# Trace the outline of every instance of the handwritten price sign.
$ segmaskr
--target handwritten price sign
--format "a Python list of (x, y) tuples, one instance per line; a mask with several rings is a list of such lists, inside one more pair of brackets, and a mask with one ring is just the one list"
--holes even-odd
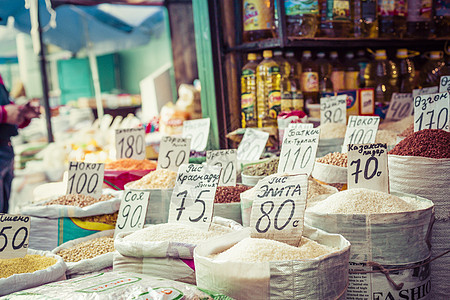
[(206, 158), (206, 164), (211, 165), (217, 166), (222, 168), (222, 173), (219, 182), (219, 186), (236, 186), (237, 159), (237, 154), (235, 149), (230, 149), (226, 150), (219, 150), (207, 151)]
[(178, 171), (178, 169), (182, 164), (186, 164), (189, 162), (190, 150), (190, 146), (191, 140), (188, 138), (183, 138), (167, 136), (164, 136), (161, 140), (158, 159), (157, 169), (168, 169), (174, 171)]
[(414, 131), (418, 131), (424, 129), (441, 129), (449, 131), (449, 108), (450, 98), (448, 92), (443, 92), (445, 93), (440, 93), (428, 95), (419, 95), (414, 98)]
[(347, 145), (352, 144), (363, 144), (374, 143), (376, 136), (380, 120), (379, 116), (355, 116), (351, 115), (349, 119), (347, 126), (346, 132), (342, 149), (343, 153), (347, 152)]
[(116, 129), (115, 142), (116, 140), (116, 159), (129, 158), (133, 159), (142, 160), (146, 158), (145, 143), (145, 128), (130, 128), (128, 129)]
[(197, 151), (203, 151), (206, 149), (208, 141), (210, 128), (210, 118), (203, 118), (205, 119), (189, 120), (183, 122), (183, 132), (182, 136), (185, 138), (191, 138), (191, 149)]
[(67, 187), (66, 194), (80, 194), (87, 195), (91, 196), (95, 198), (99, 198), (102, 193), (102, 188), (104, 176), (104, 164), (100, 163), (94, 163), (76, 162), (72, 161), (69, 162), (68, 177), (68, 183)]
[(263, 131), (247, 128), (237, 150), (237, 159), (240, 161), (255, 161), (260, 159), (261, 155), (264, 151), (267, 141), (269, 137), (269, 133)]
[(27, 253), (29, 236), (30, 228), (30, 218), (26, 216), (18, 215), (0, 214), (0, 259), (7, 259), (19, 257), (24, 257)]
[(122, 199), (117, 219), (115, 231), (115, 236), (120, 232), (126, 232), (135, 231), (143, 228), (145, 221), (147, 211), (147, 207), (149, 202), (150, 192), (148, 191), (126, 190)]

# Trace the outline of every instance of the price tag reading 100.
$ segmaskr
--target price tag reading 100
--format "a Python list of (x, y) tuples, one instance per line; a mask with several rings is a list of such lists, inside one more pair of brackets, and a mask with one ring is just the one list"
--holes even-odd
[(147, 208), (149, 201), (150, 193), (149, 191), (129, 190), (125, 190), (121, 203), (116, 224), (115, 235), (116, 235), (120, 232), (124, 232), (135, 231), (143, 228), (147, 212)]
[(206, 156), (206, 164), (211, 165), (217, 166), (222, 168), (222, 173), (219, 182), (219, 186), (236, 186), (236, 178), (237, 166), (236, 149), (229, 149), (227, 150), (217, 150), (207, 151)]
[(115, 141), (116, 141), (116, 159), (126, 158), (130, 158), (135, 159), (142, 160), (146, 158), (145, 143), (145, 128), (131, 128), (127, 129), (116, 129)]
[(347, 145), (352, 144), (363, 144), (374, 143), (376, 136), (380, 119), (378, 116), (356, 116), (352, 115), (349, 118), (343, 145), (342, 148), (342, 152), (345, 153), (347, 152)]
[(94, 163), (76, 162), (73, 161), (69, 162), (68, 177), (68, 181), (66, 194), (80, 194), (87, 195), (91, 196), (95, 198), (99, 198), (102, 193), (102, 188), (104, 176), (104, 164), (98, 163)]
[(30, 230), (30, 218), (27, 216), (18, 215), (0, 214), (0, 259), (7, 259), (19, 257), (23, 257), (27, 254), (29, 234)]
[(190, 152), (190, 148), (191, 140), (188, 138), (173, 137), (169, 136), (164, 136), (161, 140), (160, 145), (157, 169), (168, 169), (176, 172), (182, 164), (187, 164), (189, 160)]

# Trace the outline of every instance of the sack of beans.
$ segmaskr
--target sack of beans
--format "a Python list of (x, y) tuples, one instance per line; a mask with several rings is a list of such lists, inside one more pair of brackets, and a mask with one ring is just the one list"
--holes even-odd
[[(427, 299), (431, 289), (429, 260), (431, 251), (430, 247), (431, 231), (434, 219), (434, 206), (431, 201), (421, 197), (400, 193), (394, 193), (388, 194), (383, 192), (360, 188), (356, 188), (335, 193), (324, 200), (307, 207), (305, 215), (305, 223), (331, 233), (342, 234), (351, 244), (349, 271), (349, 286), (347, 292), (347, 299)], [(387, 275), (381, 272), (387, 268)]]
[(230, 219), (242, 224), (240, 197), (240, 194), (251, 188), (248, 186), (238, 185), (236, 186), (223, 186), (217, 187), (214, 203), (214, 208), (213, 212), (215, 216), (221, 217), (226, 219)]
[(346, 130), (346, 124), (327, 123), (319, 126), (320, 131), (319, 142), (316, 156), (320, 157), (324, 156), (330, 153), (341, 151), (342, 145), (343, 144)]
[(251, 238), (249, 228), (222, 237), (209, 240), (208, 243), (201, 243), (194, 251), (197, 285), (200, 288), (222, 293), (235, 299), (345, 299), (345, 293), (348, 282), (348, 265), (350, 249), (350, 243), (340, 235), (328, 233), (305, 225), (302, 239), (298, 247), (267, 239)]
[(2, 296), (29, 288), (40, 286), (47, 283), (66, 279), (65, 274), (66, 266), (62, 258), (47, 251), (43, 251), (28, 249), (26, 257), (7, 259), (0, 259), (0, 296)]
[(108, 299), (121, 300), (137, 299), (160, 300), (178, 299), (189, 300), (209, 299), (231, 300), (233, 299), (220, 294), (198, 288), (192, 285), (165, 279), (157, 278), (148, 275), (126, 272), (108, 272), (106, 273), (95, 273), (72, 279), (63, 281), (56, 284), (48, 284), (8, 295), (8, 299), (56, 299), (77, 300), (81, 299), (88, 300)]
[(316, 159), (312, 173), (312, 177), (321, 183), (336, 187), (339, 190), (345, 190), (347, 187), (347, 153), (334, 152), (325, 155), (325, 156)]
[(65, 262), (67, 266), (66, 274), (67, 278), (71, 278), (94, 272), (104, 272), (112, 269), (113, 262), (114, 242), (114, 230), (106, 230), (93, 234), (89, 236), (73, 240), (65, 243), (54, 249), (52, 253), (61, 257)]
[[(424, 129), (408, 136), (395, 146), (393, 150), (388, 153), (389, 182), (391, 190), (417, 195), (431, 200), (435, 204), (436, 220), (434, 224), (431, 242), (432, 248), (432, 258), (449, 249), (450, 241), (450, 235), (447, 231), (450, 227), (450, 183), (449, 179), (450, 161), (450, 133), (442, 130), (432, 129)], [(448, 275), (450, 271), (450, 256), (447, 255), (432, 263), (433, 272), (431, 278), (433, 287), (430, 299), (444, 299), (450, 295), (450, 286), (448, 282)]]
[(105, 164), (104, 183), (111, 188), (118, 190), (124, 190), (124, 185), (130, 182), (139, 180), (150, 172), (156, 169), (157, 165), (155, 161), (148, 160), (146, 159), (142, 160), (138, 160), (129, 158), (124, 158)]
[(140, 273), (195, 284), (195, 268), (193, 258), (193, 252), (197, 244), (212, 237), (219, 236), (238, 230), (242, 229), (242, 226), (234, 221), (218, 217), (214, 217), (213, 222), (208, 231), (203, 231), (187, 225), (170, 223), (151, 225), (141, 230), (131, 233), (120, 233), (116, 236), (115, 245), (116, 252), (114, 256), (114, 270)]

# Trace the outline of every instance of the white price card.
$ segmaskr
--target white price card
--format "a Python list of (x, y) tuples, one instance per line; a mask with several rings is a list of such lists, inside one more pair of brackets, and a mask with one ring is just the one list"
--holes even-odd
[(411, 115), (413, 111), (413, 99), (411, 93), (393, 93), (391, 99), (388, 110), (386, 114), (385, 120), (390, 120), (394, 121), (403, 119)]
[(447, 76), (441, 76), (440, 80), (439, 93), (446, 92), (450, 93), (450, 77), (449, 75)]
[(146, 158), (145, 133), (145, 128), (129, 128), (127, 129), (116, 129), (115, 134), (116, 155), (116, 159), (129, 158), (133, 159), (142, 160)]
[(30, 219), (28, 216), (18, 215), (12, 215), (8, 214), (0, 213), (0, 259), (7, 259), (20, 257), (24, 257), (27, 253), (29, 236), (30, 228)]
[(210, 127), (210, 118), (202, 118), (204, 119), (189, 120), (183, 122), (183, 131), (182, 136), (186, 138), (191, 138), (191, 150), (198, 151), (203, 151), (206, 149), (208, 142)]
[(426, 95), (436, 93), (440, 92), (439, 91), (439, 86), (434, 86), (432, 87), (428, 87), (420, 89), (414, 89), (412, 93), (413, 99), (417, 96), (420, 95)]
[(379, 143), (372, 144), (357, 144), (359, 145), (352, 144), (348, 145), (348, 165), (347, 169), (348, 185), (349, 189), (354, 188), (365, 188), (389, 193), (389, 183), (387, 155), (387, 144)]
[(175, 186), (171, 198), (168, 222), (173, 223), (178, 222), (191, 225), (203, 230), (208, 230), (213, 217), (213, 206), (215, 195), (219, 180), (221, 168), (217, 166), (191, 164), (180, 166), (178, 172)]
[(91, 196), (95, 198), (99, 198), (102, 194), (102, 189), (104, 177), (104, 163), (91, 163), (71, 161), (69, 163), (68, 176), (68, 180), (66, 194), (78, 194), (87, 195)]
[(189, 163), (190, 151), (190, 147), (191, 141), (189, 138), (185, 138), (168, 136), (163, 136), (160, 143), (159, 153), (157, 167), (159, 169), (168, 169), (176, 172), (181, 165)]
[(120, 232), (129, 232), (136, 231), (143, 228), (147, 212), (147, 208), (149, 201), (150, 191), (129, 190), (125, 190), (122, 198), (118, 214), (115, 230), (115, 236)]
[(250, 225), (252, 233), (252, 237), (272, 239), (289, 244), (294, 246), (298, 246), (302, 236), (304, 223), (304, 216), (307, 198), (308, 178), (307, 174), (293, 175), (282, 175), (265, 177), (258, 182), (256, 186), (256, 197), (253, 202), (250, 221)]
[(291, 123), (288, 125), (288, 129), (302, 129), (313, 128), (313, 124), (311, 123)]
[(346, 113), (347, 107), (346, 101), (347, 95), (343, 94), (345, 95), (341, 95), (329, 97), (322, 97), (320, 100), (320, 123), (322, 124), (333, 123), (337, 123), (346, 124)]
[(414, 98), (414, 132), (424, 129), (440, 129), (444, 130), (449, 131), (449, 111), (450, 97), (448, 92), (443, 92), (445, 93), (441, 93), (426, 95), (419, 95)]
[(237, 168), (237, 153), (236, 149), (230, 149), (226, 150), (217, 150), (207, 151), (206, 156), (206, 161), (207, 165), (211, 165), (218, 166), (222, 168), (222, 173), (219, 182), (218, 186), (236, 186)]
[(265, 147), (269, 137), (269, 133), (259, 130), (248, 128), (246, 128), (244, 135), (238, 147), (237, 152), (237, 157), (238, 161), (254, 161), (259, 160), (261, 156), (265, 149)]
[(281, 149), (280, 158), (278, 166), (278, 173), (302, 173), (311, 174), (313, 169), (317, 151), (320, 129), (308, 128), (304, 129), (300, 128), (288, 128), (285, 133)]
[(380, 121), (380, 116), (356, 116), (353, 115), (349, 117), (343, 145), (342, 148), (342, 153), (347, 153), (347, 145), (352, 144), (365, 144), (374, 143)]

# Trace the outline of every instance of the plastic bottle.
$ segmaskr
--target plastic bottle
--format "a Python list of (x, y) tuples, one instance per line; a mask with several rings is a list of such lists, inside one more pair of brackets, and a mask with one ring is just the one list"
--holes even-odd
[(322, 95), (322, 93), (326, 93), (333, 92), (333, 85), (331, 80), (331, 76), (332, 68), (330, 63), (326, 60), (324, 52), (320, 52), (318, 53), (317, 54), (317, 58), (315, 61), (319, 69), (319, 91)]
[(328, 37), (351, 37), (353, 29), (353, 23), (351, 13), (351, 8), (350, 1), (346, 0), (319, 0), (320, 10), (320, 35)]
[(379, 37), (396, 37), (403, 38), (406, 32), (407, 1), (408, 0), (378, 0), (378, 20), (379, 32), (378, 30)]
[(280, 111), (285, 112), (291, 111), (293, 109), (293, 105), (291, 93), (291, 83), (289, 79), (291, 70), (291, 67), (288, 61), (284, 59), (282, 51), (278, 50), (273, 52), (273, 60), (279, 65), (281, 78), (280, 81), (280, 90), (281, 96)]
[(346, 60), (344, 64), (344, 84), (345, 90), (353, 90), (358, 89), (359, 85), (359, 67), (354, 57), (354, 56), (353, 52), (349, 52), (347, 53), (346, 54)]
[(333, 90), (336, 92), (344, 89), (345, 88), (344, 79), (344, 67), (340, 61), (339, 62), (338, 54), (336, 51), (332, 51), (331, 53), (330, 51), (330, 61), (329, 61), (332, 67), (331, 78), (331, 80), (333, 84)]
[(408, 0), (407, 30), (407, 37), (428, 37), (431, 35), (432, 23), (432, 0)]
[(434, 0), (434, 21), (435, 33), (437, 37), (449, 37), (450, 35), (450, 6), (448, 2), (448, 0)]
[(318, 5), (318, 0), (284, 0), (286, 20), (287, 32), (288, 36), (293, 37), (299, 37), (310, 38), (314, 37), (317, 31), (318, 27), (318, 16), (319, 12)]
[(374, 38), (378, 37), (378, 32), (377, 9), (377, 0), (352, 0), (353, 6), (354, 34), (354, 37), (370, 38)]
[(444, 73), (447, 73), (446, 63), (443, 57), (443, 51), (431, 51), (428, 60), (424, 65), (420, 73), (419, 84), (421, 88), (425, 87), (438, 86), (440, 83), (440, 76), (444, 75)]
[(400, 93), (411, 93), (413, 89), (413, 84), (415, 73), (415, 68), (413, 63), (408, 57), (408, 50), (403, 48), (402, 49), (398, 49), (396, 54), (398, 70), (399, 75), (398, 78), (398, 89)]
[(246, 65), (242, 68), (241, 77), (241, 108), (242, 124), (242, 128), (251, 127), (257, 127), (257, 119), (256, 86), (256, 69), (258, 65), (257, 61), (257, 57), (255, 53), (248, 53), (248, 61)]
[(292, 106), (292, 110), (304, 110), (304, 104), (303, 95), (301, 89), (300, 81), (302, 69), (301, 65), (295, 58), (293, 52), (286, 52), (286, 60), (288, 61), (291, 68), (290, 72), (289, 79), (291, 90)]
[(276, 62), (272, 58), (272, 50), (264, 50), (263, 55), (264, 58), (257, 67), (256, 71), (257, 83), (257, 100), (258, 122), (258, 127), (277, 127), (277, 116), (280, 112), (281, 104), (280, 83), (281, 77), (280, 72), (280, 68)]
[(389, 103), (391, 98), (392, 94), (395, 90), (390, 83), (391, 73), (390, 75), (391, 68), (384, 49), (376, 50), (375, 56), (375, 60), (376, 61), (369, 63), (365, 71), (365, 81), (367, 87), (373, 87), (375, 90), (375, 102), (380, 103), (383, 105)]
[(303, 52), (302, 59), (301, 61), (302, 67), (301, 84), (303, 96), (305, 100), (305, 105), (310, 104), (315, 104), (319, 103), (319, 79), (318, 68), (314, 61), (312, 60), (311, 51), (307, 50)]
[(274, 21), (274, 5), (273, 0), (243, 0), (242, 3), (243, 29), (243, 38), (244, 42), (251, 42), (276, 37), (276, 33)]
[(366, 86), (364, 76), (365, 70), (369, 62), (369, 60), (366, 56), (366, 52), (365, 51), (361, 49), (362, 50), (358, 50), (357, 55), (356, 61), (358, 65), (359, 69), (359, 78), (358, 80), (360, 84), (359, 85), (361, 88)]
[(273, 52), (273, 57), (272, 59), (279, 65), (280, 69), (281, 80), (287, 79), (289, 76), (291, 68), (289, 63), (283, 56), (283, 52), (279, 50), (277, 50)]

